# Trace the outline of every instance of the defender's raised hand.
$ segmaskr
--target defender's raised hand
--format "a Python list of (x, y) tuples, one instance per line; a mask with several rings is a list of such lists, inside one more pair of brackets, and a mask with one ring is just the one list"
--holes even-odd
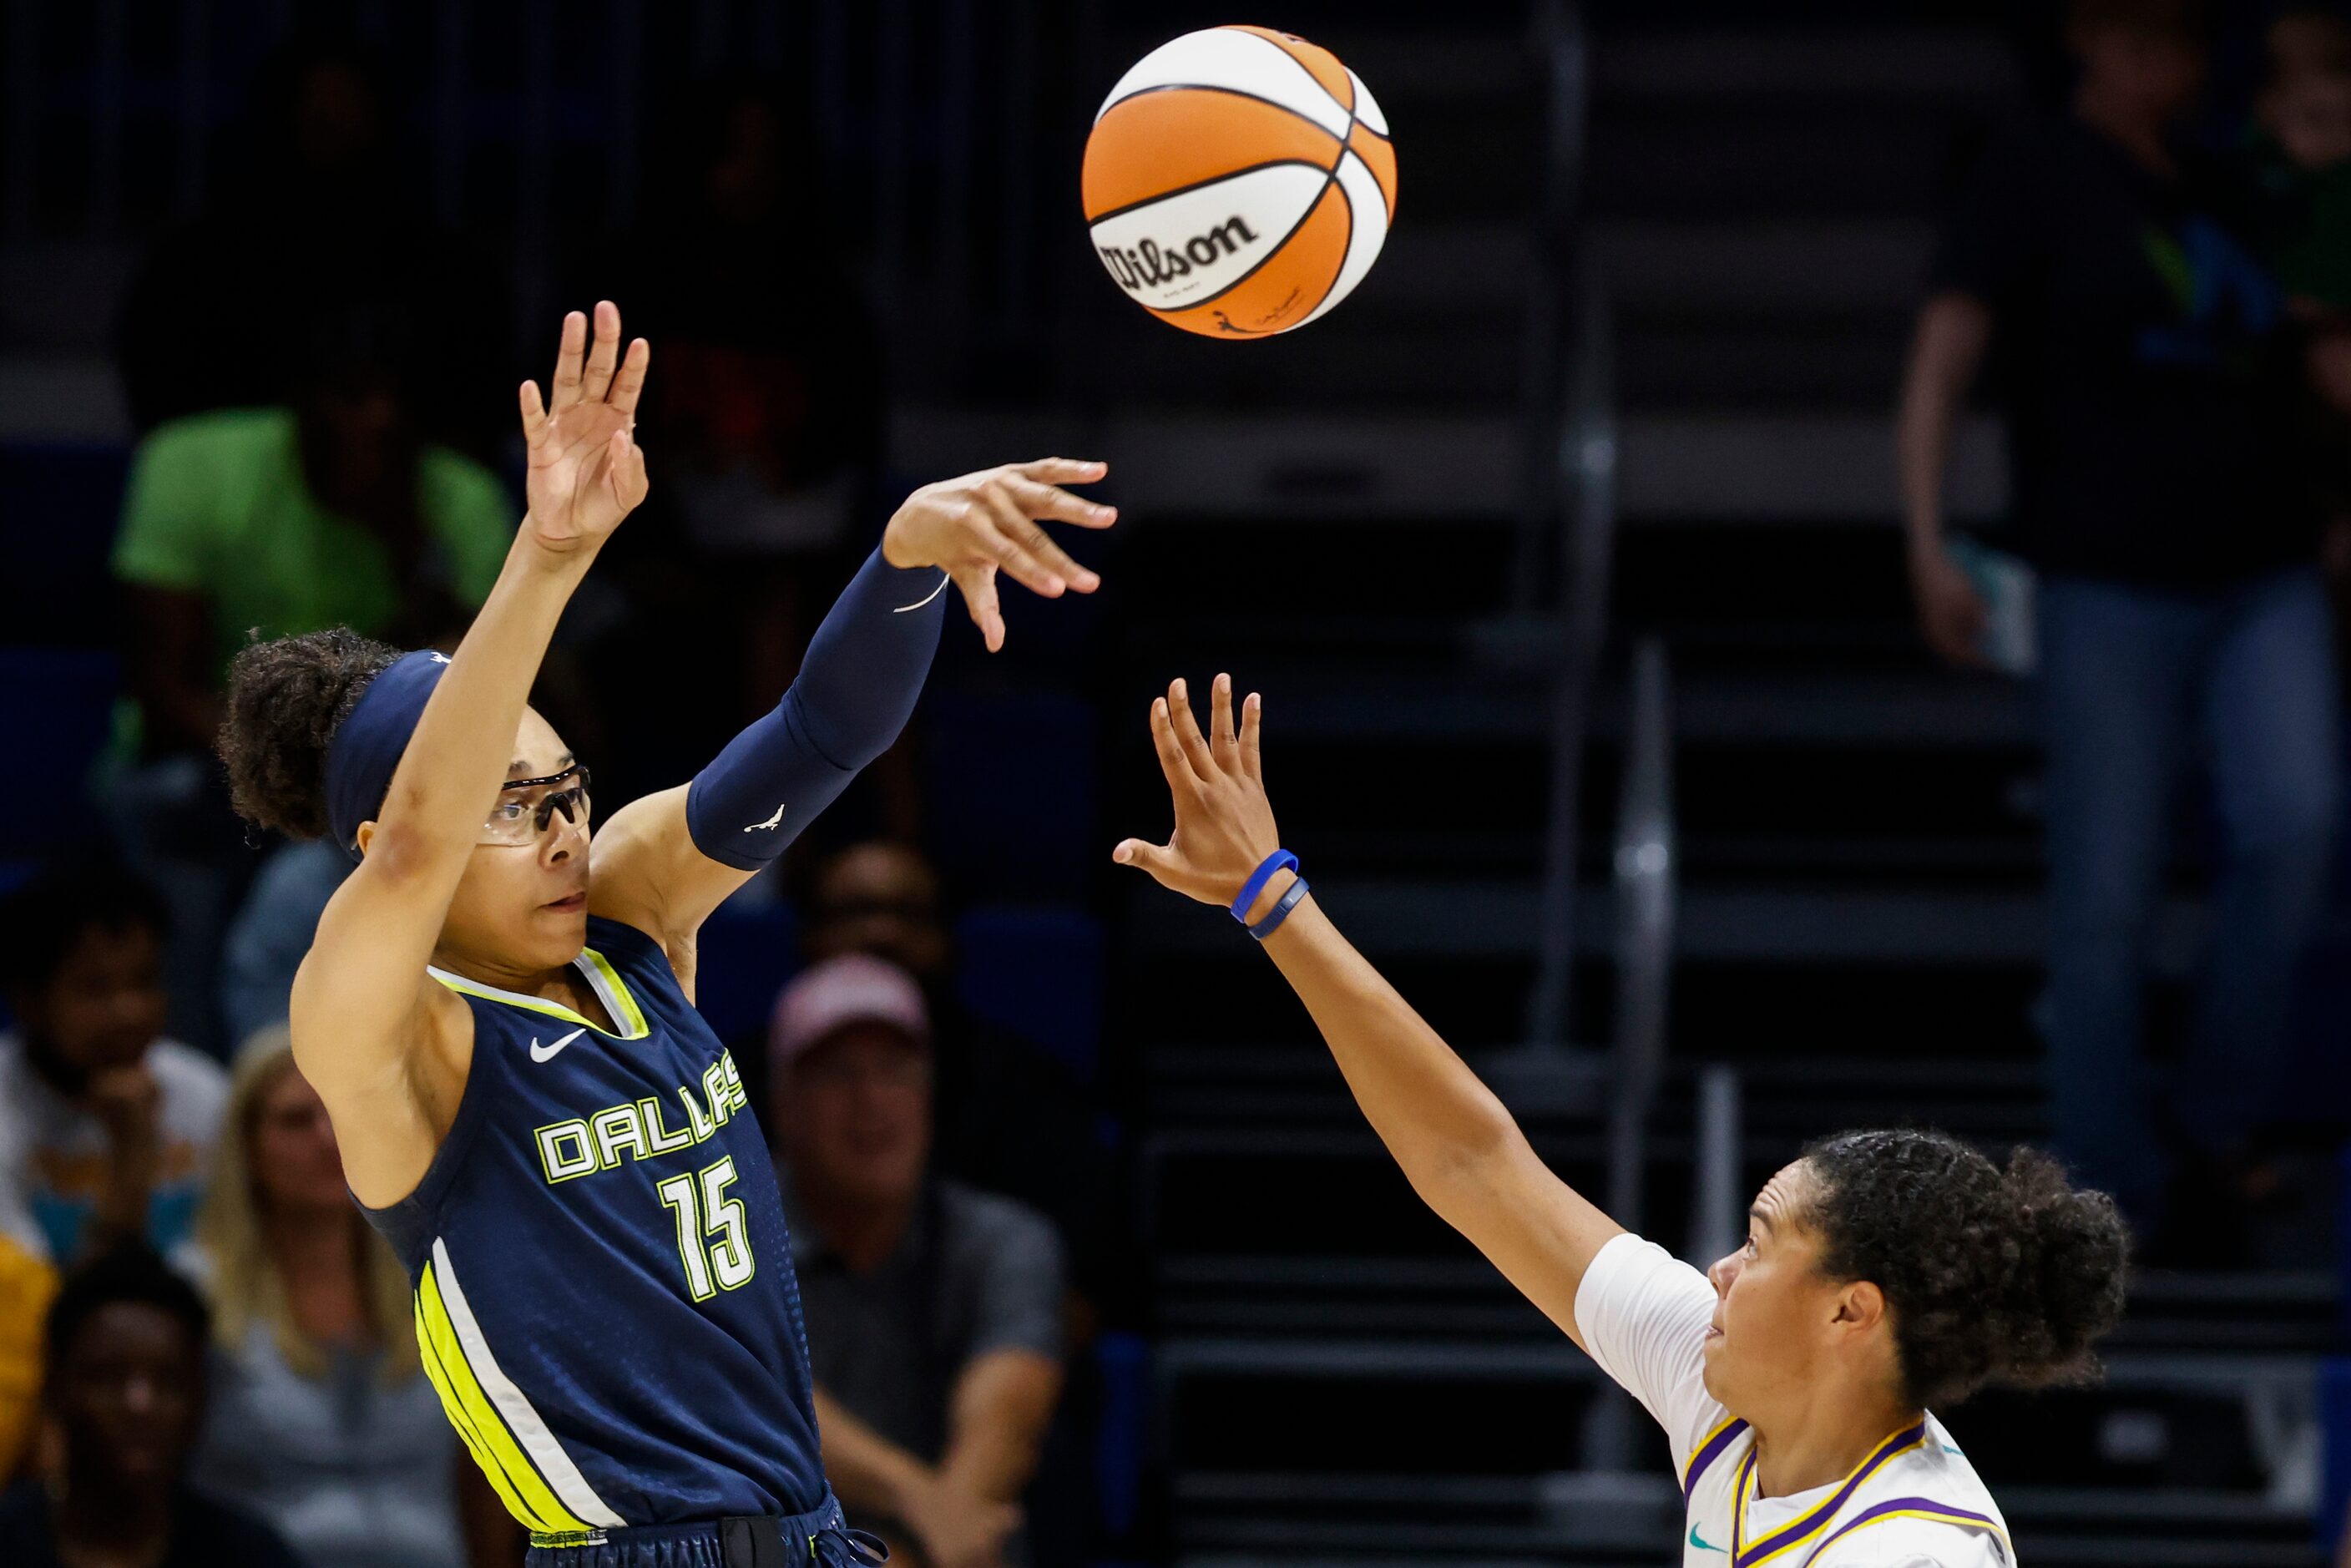
[(1090, 593), (1101, 585), (1099, 576), (1074, 562), (1038, 525), (1048, 519), (1096, 529), (1112, 527), (1116, 508), (1094, 504), (1058, 486), (1100, 481), (1108, 472), (1103, 463), (1051, 458), (996, 467), (925, 486), (914, 493), (890, 520), (881, 548), (885, 561), (901, 569), (939, 566), (951, 577), (992, 653), (1003, 646), (1005, 631), (995, 580), (999, 570), (1040, 595), (1057, 598), (1070, 589)]
[[(1164, 847), (1135, 839), (1123, 840), (1112, 852), (1114, 862), (1140, 867), (1163, 884), (1198, 901), (1223, 905), (1233, 902), (1258, 867), (1281, 845), (1263, 783), (1260, 749), (1261, 698), (1252, 692), (1243, 703), (1236, 727), (1231, 678), (1220, 673), (1213, 682), (1211, 723), (1205, 736), (1196, 721), (1185, 682), (1179, 679), (1151, 707), (1150, 725), (1155, 748), (1174, 801), (1176, 828)], [(1279, 881), (1259, 895), (1267, 904), (1283, 890)]]
[(546, 549), (559, 554), (596, 548), (643, 499), (649, 488), (643, 455), (632, 440), (635, 415), (650, 357), (649, 344), (638, 338), (621, 357), (621, 316), (613, 303), (602, 300), (595, 307), (592, 347), (588, 318), (575, 310), (565, 318), (550, 400), (543, 403), (537, 382), (526, 382), (520, 389), (522, 426), (528, 452), (527, 487), (528, 514), (524, 526)]

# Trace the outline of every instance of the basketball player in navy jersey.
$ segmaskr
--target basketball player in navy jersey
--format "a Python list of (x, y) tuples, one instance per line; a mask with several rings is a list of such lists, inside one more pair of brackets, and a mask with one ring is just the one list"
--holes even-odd
[(822, 1472), (798, 1295), (777, 1186), (737, 1067), (693, 1007), (696, 928), (897, 737), (928, 672), (952, 580), (992, 651), (1003, 643), (998, 574), (1050, 597), (1098, 585), (1039, 528), (1040, 518), (1101, 528), (1114, 514), (1057, 486), (1102, 478), (1103, 465), (1049, 458), (926, 486), (908, 500), (815, 636), (792, 689), (694, 780), (618, 810), (591, 838), (589, 769), (526, 700), (559, 617), (606, 540), (647, 492), (646, 464), (631, 434), (650, 353), (641, 339), (622, 354), (618, 310), (568, 317), (549, 398), (522, 387), (528, 508), (498, 581), (455, 656), (395, 651), (338, 630), (250, 646), (235, 661), (222, 743), (241, 811), (292, 834), (330, 833), (360, 863), (326, 910), (291, 997), (296, 1059), (330, 1111), (352, 1193), (408, 1264), (424, 1364), (461, 1437), (532, 1539), (531, 1564), (598, 1568), (838, 1568), (872, 1547), (848, 1531)]

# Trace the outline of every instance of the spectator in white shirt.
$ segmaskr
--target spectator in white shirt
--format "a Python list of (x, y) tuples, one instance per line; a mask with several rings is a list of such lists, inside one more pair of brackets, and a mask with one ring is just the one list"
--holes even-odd
[(51, 868), (0, 899), (0, 982), (16, 1027), (0, 1033), (0, 1231), (60, 1268), (122, 1243), (141, 1242), (166, 1254), (187, 1238), (225, 1096), (225, 1077), (212, 1058), (163, 1036), (168, 1000), (161, 974), (165, 907), (146, 883), (110, 864)]

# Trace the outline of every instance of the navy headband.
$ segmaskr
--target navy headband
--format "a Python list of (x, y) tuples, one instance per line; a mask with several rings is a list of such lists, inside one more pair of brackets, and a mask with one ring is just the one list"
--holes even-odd
[(356, 841), (359, 825), (377, 818), (400, 760), (449, 661), (442, 653), (427, 651), (406, 653), (375, 676), (329, 741), (326, 767), (326, 793), (330, 832), (355, 862), (360, 859)]

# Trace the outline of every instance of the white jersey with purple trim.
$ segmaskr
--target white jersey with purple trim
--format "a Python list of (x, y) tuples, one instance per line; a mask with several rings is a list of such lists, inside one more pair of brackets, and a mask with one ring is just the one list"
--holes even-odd
[(1783, 1497), (1757, 1496), (1753, 1435), (1707, 1394), (1703, 1380), (1703, 1346), (1718, 1300), (1705, 1275), (1635, 1235), (1612, 1239), (1594, 1258), (1577, 1292), (1576, 1318), (1586, 1346), (1597, 1364), (1643, 1405), (1668, 1435), (1686, 1498), (1684, 1568), (2017, 1568), (2012, 1546), (1999, 1509), (1947, 1430), (1932, 1416), (1888, 1437), (1843, 1481)]

